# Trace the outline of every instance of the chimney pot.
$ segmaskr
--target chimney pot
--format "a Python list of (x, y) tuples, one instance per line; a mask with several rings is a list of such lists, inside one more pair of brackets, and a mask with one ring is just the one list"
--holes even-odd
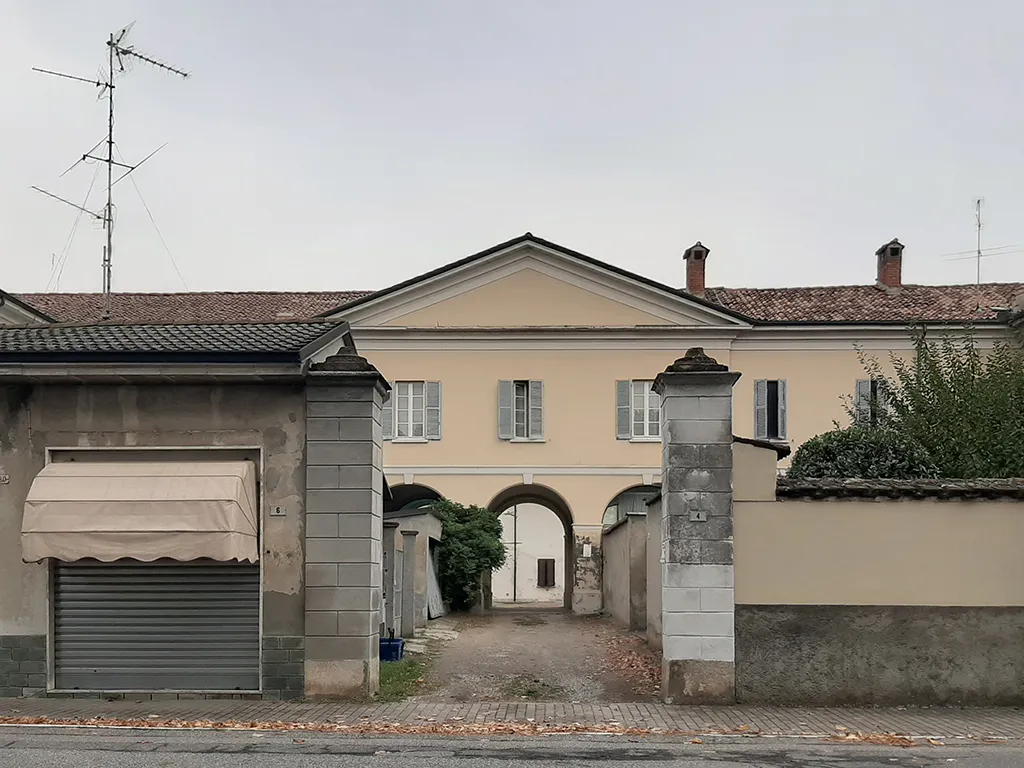
[(705, 298), (705, 275), (706, 259), (710, 250), (699, 241), (684, 251), (683, 257), (686, 264), (686, 290), (689, 294), (701, 298)]
[(904, 247), (897, 239), (893, 239), (876, 250), (877, 264), (877, 272), (876, 279), (879, 286), (891, 289), (897, 289), (902, 287), (902, 254)]

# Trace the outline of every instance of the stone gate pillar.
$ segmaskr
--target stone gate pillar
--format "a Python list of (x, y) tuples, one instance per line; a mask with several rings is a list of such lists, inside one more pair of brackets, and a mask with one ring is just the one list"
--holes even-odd
[(381, 406), (390, 387), (376, 368), (353, 350), (344, 350), (309, 369), (306, 388), (307, 426), (306, 458), (307, 466), (305, 533), (305, 695), (312, 697), (357, 697), (375, 694), (379, 687), (379, 633), (382, 617), (383, 484)]
[(727, 703), (735, 701), (732, 482), (732, 387), (741, 375), (704, 354), (702, 348), (692, 348), (657, 377), (654, 386), (662, 401), (662, 520), (661, 547), (663, 658), (662, 695), (668, 703)]

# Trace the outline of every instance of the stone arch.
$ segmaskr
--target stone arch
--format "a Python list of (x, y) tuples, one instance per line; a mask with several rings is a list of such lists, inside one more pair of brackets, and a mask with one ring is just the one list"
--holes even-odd
[[(575, 568), (575, 553), (573, 523), (573, 515), (568, 503), (557, 491), (542, 485), (532, 484), (520, 484), (503, 489), (491, 500), (487, 507), (496, 517), (517, 504), (533, 503), (544, 507), (552, 512), (562, 524), (564, 541), (563, 608), (571, 610)], [(488, 577), (488, 589), (490, 585)]]
[(442, 500), (444, 496), (430, 486), (414, 483), (390, 486), (391, 498), (386, 504), (385, 512), (392, 512), (404, 509), (410, 509), (419, 504), (426, 505), (432, 502)]
[[(615, 523), (631, 511), (642, 511), (646, 514), (646, 501), (661, 491), (661, 487), (656, 485), (639, 484), (625, 488), (614, 496), (609, 502), (602, 516), (602, 528)], [(628, 505), (623, 503), (628, 501)]]

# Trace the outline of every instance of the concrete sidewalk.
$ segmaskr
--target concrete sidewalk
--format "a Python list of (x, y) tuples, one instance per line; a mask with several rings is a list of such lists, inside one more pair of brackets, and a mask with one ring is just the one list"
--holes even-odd
[(324, 729), (369, 732), (480, 732), (485, 726), (514, 726), (517, 732), (542, 732), (568, 727), (578, 730), (614, 730), (658, 733), (677, 732), (700, 734), (757, 734), (777, 736), (825, 736), (850, 732), (868, 734), (895, 733), (923, 739), (1024, 740), (1024, 711), (1016, 709), (892, 708), (860, 709), (847, 708), (717, 707), (681, 707), (640, 703), (597, 705), (516, 702), (455, 704), (415, 702), (384, 704), (328, 703), (182, 699), (136, 701), (130, 698), (121, 700), (73, 699), (0, 699), (0, 725), (24, 722), (70, 722), (118, 720), (141, 721), (150, 726), (174, 721), (232, 723), (320, 724)]

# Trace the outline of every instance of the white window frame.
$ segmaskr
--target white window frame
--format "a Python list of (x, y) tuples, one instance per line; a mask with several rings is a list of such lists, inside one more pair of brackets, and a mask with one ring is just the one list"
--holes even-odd
[[(654, 380), (630, 380), (630, 428), (631, 440), (642, 442), (661, 440), (661, 396), (653, 390)], [(635, 415), (639, 409), (643, 409), (643, 420), (638, 422)], [(652, 411), (655, 416), (652, 421)]]
[(394, 382), (392, 390), (382, 408), (381, 418), (384, 422), (382, 436), (385, 441), (401, 443), (417, 443), (441, 440), (441, 381), (404, 380)]
[[(422, 381), (399, 381), (394, 383), (393, 406), (395, 424), (393, 442), (426, 442), (426, 383)], [(403, 398), (405, 402), (404, 408), (402, 404)], [(418, 398), (419, 406), (415, 405)], [(407, 434), (402, 434), (403, 428)]]

